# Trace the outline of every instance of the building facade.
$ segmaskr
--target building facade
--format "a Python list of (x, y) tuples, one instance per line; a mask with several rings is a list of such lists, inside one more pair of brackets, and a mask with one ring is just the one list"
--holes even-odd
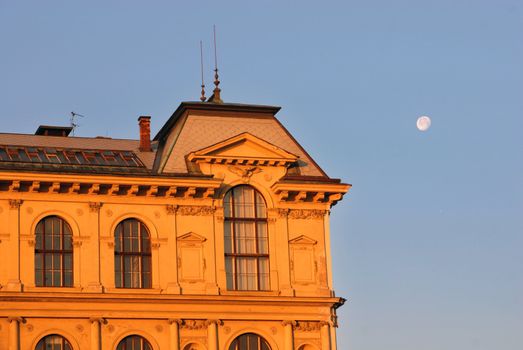
[(279, 107), (210, 102), (183, 102), (154, 138), (150, 138), (150, 117), (139, 117), (140, 138), (135, 140), (69, 137), (70, 128), (41, 126), (34, 135), (0, 133), (0, 349), (19, 350), (286, 350), (336, 349), (336, 309), (345, 302), (333, 292), (329, 222), (330, 209), (351, 187), (329, 178), (275, 117)]

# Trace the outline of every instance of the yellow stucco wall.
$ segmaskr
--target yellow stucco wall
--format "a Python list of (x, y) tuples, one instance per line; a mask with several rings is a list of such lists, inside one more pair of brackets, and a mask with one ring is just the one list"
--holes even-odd
[[(198, 165), (204, 174), (214, 175), (213, 179), (194, 180), (193, 186), (200, 188), (214, 188), (209, 196), (166, 196), (122, 194), (90, 194), (71, 191), (61, 185), (60, 190), (33, 191), (23, 186), (12, 186), (13, 182), (29, 183), (93, 183), (154, 186), (155, 181), (164, 186), (186, 187), (188, 179), (155, 179), (138, 177), (53, 175), (34, 173), (29, 174), (1, 173), (0, 180), (6, 183), (0, 194), (0, 349), (31, 350), (42, 337), (49, 334), (59, 334), (67, 338), (75, 350), (100, 349), (114, 350), (122, 338), (131, 334), (143, 335), (155, 350), (190, 349), (227, 349), (236, 336), (248, 332), (257, 333), (265, 338), (273, 350), (310, 349), (335, 349), (335, 322), (334, 307), (341, 301), (333, 295), (328, 223), (331, 201), (284, 200), (274, 188), (287, 169), (282, 165), (257, 166), (258, 171), (248, 175), (229, 165), (203, 161)], [(238, 184), (250, 184), (262, 194), (267, 204), (270, 266), (270, 291), (227, 291), (224, 258), (223, 197), (227, 190)], [(34, 265), (35, 225), (47, 215), (58, 215), (70, 224), (73, 232), (74, 284), (71, 288), (35, 287)], [(129, 289), (115, 288), (114, 269), (114, 232), (117, 224), (127, 218), (137, 218), (146, 225), (151, 235), (152, 247), (152, 289)], [(299, 191), (318, 192), (315, 184), (302, 184)], [(101, 348), (96, 342), (96, 327), (100, 329)], [(20, 343), (16, 345), (12, 334), (19, 330)], [(217, 337), (213, 337), (212, 327), (216, 327)]]

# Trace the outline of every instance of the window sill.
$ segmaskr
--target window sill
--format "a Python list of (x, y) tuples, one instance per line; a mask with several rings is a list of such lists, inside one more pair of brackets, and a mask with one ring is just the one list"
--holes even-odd
[(63, 293), (61, 292), (77, 293), (82, 291), (82, 287), (52, 287), (44, 286), (46, 287), (30, 286), (24, 286), (23, 292), (56, 292)]
[(106, 288), (105, 289), (105, 293), (124, 294), (160, 294), (163, 290), (159, 288), (124, 288), (108, 287)]
[(220, 295), (224, 295), (243, 296), (276, 296), (280, 295), (280, 291), (268, 291), (248, 290), (220, 290)]

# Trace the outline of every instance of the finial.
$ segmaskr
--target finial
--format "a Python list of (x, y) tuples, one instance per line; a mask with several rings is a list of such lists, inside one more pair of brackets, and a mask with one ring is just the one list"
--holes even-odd
[(205, 94), (204, 74), (203, 69), (203, 49), (202, 42), (200, 39), (200, 44), (201, 62), (201, 93), (200, 100), (204, 103), (206, 99)]
[(215, 68), (214, 71), (215, 72), (214, 79), (215, 77), (214, 83), (215, 87), (213, 91), (213, 95), (211, 99), (209, 99), (213, 102), (218, 103), (223, 103), (220, 96), (221, 90), (219, 87), (220, 81), (219, 82), (218, 67), (217, 53), (216, 34), (216, 25), (213, 25), (214, 43)]

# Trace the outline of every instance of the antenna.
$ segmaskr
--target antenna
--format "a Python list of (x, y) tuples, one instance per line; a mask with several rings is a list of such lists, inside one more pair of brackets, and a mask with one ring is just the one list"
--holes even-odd
[(212, 101), (218, 103), (223, 103), (223, 102), (220, 95), (221, 89), (219, 88), (220, 80), (219, 82), (218, 67), (217, 51), (216, 34), (216, 25), (213, 25), (214, 43), (215, 68), (214, 71), (215, 72), (214, 79), (215, 77), (214, 83), (215, 87), (213, 91), (213, 97)]
[(205, 94), (204, 74), (203, 67), (203, 49), (202, 42), (200, 39), (200, 45), (201, 63), (201, 93), (200, 100), (204, 103), (206, 99)]
[(72, 136), (76, 135), (75, 134), (75, 129), (80, 126), (80, 125), (76, 123), (76, 117), (85, 117), (85, 116), (74, 112), (73, 110), (71, 113), (70, 121), (70, 125), (72, 128)]

